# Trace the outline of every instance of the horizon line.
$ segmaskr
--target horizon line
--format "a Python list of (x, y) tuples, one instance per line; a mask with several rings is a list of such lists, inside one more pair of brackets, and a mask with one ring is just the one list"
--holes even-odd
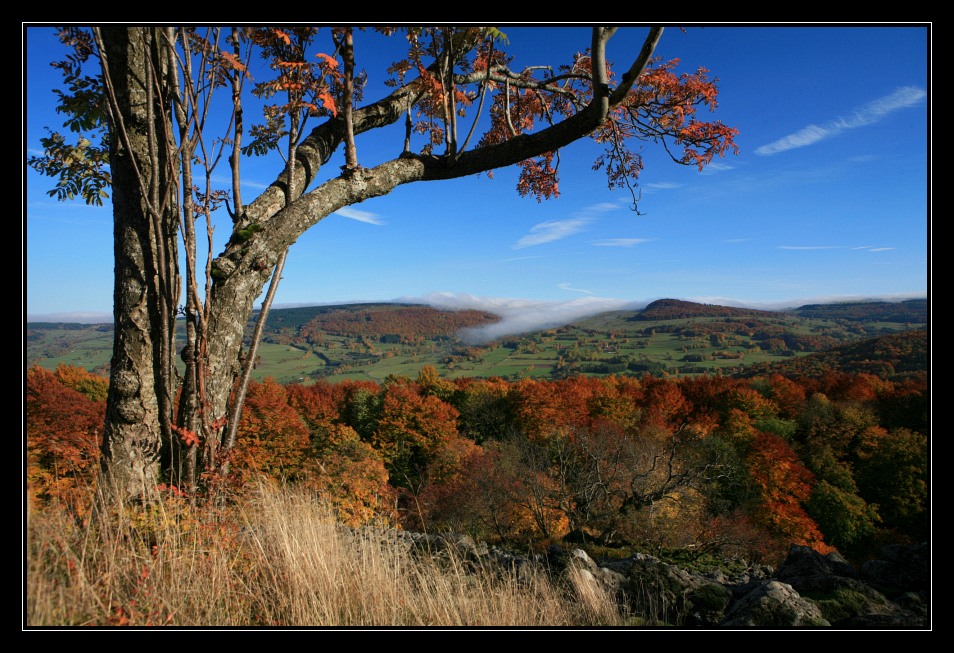
[[(641, 307), (633, 310), (640, 310), (657, 301), (672, 300), (714, 306), (783, 312), (798, 307), (816, 304), (873, 303), (879, 302), (896, 303), (913, 300), (928, 299), (928, 293), (900, 293), (887, 296), (843, 296), (797, 299), (768, 302), (735, 300), (731, 298), (697, 298), (659, 297), (647, 300), (614, 300)], [(56, 313), (36, 314), (26, 314), (24, 323), (101, 324), (113, 324), (112, 313), (89, 311), (65, 311)], [(386, 300), (365, 300), (314, 302), (293, 302), (274, 305), (271, 310), (281, 310), (325, 306), (373, 305), (378, 304), (434, 305), (439, 303), (434, 293), (423, 297), (403, 297)], [(572, 300), (517, 300), (543, 305), (551, 304), (556, 306), (565, 304), (569, 301), (604, 300), (608, 298), (585, 297)], [(497, 300), (502, 298), (482, 297), (461, 293), (446, 293), (452, 297), (466, 297), (474, 303)], [(253, 307), (253, 314), (260, 312), (260, 308)], [(434, 306), (446, 310), (451, 307)], [(453, 310), (463, 310), (469, 307), (461, 307)], [(594, 314), (611, 310), (607, 309)]]

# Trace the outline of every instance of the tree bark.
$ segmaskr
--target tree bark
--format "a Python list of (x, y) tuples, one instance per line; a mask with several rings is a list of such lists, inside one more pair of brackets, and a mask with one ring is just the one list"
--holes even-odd
[[(605, 121), (609, 110), (626, 95), (614, 93), (614, 101), (610, 102), (610, 90), (605, 82), (605, 67), (594, 72), (594, 96), (587, 107), (578, 113), (537, 133), (517, 137), (495, 145), (459, 153), (454, 157), (422, 156), (406, 154), (371, 169), (361, 169), (332, 179), (304, 195), (298, 190), (286, 199), (280, 191), (287, 185), (288, 171), (246, 209), (244, 226), (255, 222), (263, 228), (248, 239), (233, 239), (213, 264), (219, 275), (212, 289), (209, 327), (208, 396), (213, 420), (226, 415), (229, 398), (237, 374), (244, 329), (253, 309), (253, 303), (260, 294), (280, 256), (307, 230), (338, 209), (390, 193), (402, 184), (457, 178), (511, 165), (559, 148), (588, 135)], [(291, 167), (295, 189), (306, 189), (322, 164), (347, 139), (341, 121), (331, 121), (314, 129), (298, 148), (295, 165)], [(354, 133), (357, 134), (398, 121), (409, 101), (416, 102), (420, 97), (413, 84), (397, 90), (387, 98), (354, 112)], [(637, 64), (629, 72), (636, 78), (648, 61), (662, 29), (653, 29)], [(593, 58), (602, 63), (608, 34), (594, 29), (593, 46), (599, 50)]]
[[(160, 480), (160, 452), (173, 450), (173, 400), (178, 383), (175, 365), (175, 318), (180, 284), (177, 253), (178, 189), (171, 138), (168, 134), (171, 83), (162, 49), (173, 46), (162, 38), (161, 28), (112, 28), (98, 30), (105, 77), (113, 84), (111, 126), (115, 235), (114, 346), (103, 453), (104, 469), (126, 499), (143, 495)], [(608, 112), (626, 96), (619, 87), (611, 97), (602, 63), (610, 30), (593, 29), (593, 94), (590, 103), (576, 114), (541, 131), (445, 157), (404, 154), (371, 169), (351, 169), (303, 195), (320, 168), (349, 137), (393, 123), (427, 91), (424, 85), (411, 82), (378, 102), (353, 111), (351, 131), (338, 119), (320, 124), (297, 146), (286, 169), (258, 199), (237, 211), (232, 236), (223, 253), (212, 262), (213, 285), (209, 293), (205, 371), (205, 424), (221, 422), (229, 413), (229, 402), (239, 373), (244, 330), (257, 299), (282, 255), (304, 232), (335, 210), (389, 193), (405, 183), (455, 178), (509, 166), (557, 149), (590, 134), (607, 120)], [(620, 88), (628, 88), (646, 65), (659, 34), (653, 29), (645, 47)], [(463, 52), (477, 44), (477, 36), (453, 36), (472, 40), (454, 44), (454, 52)], [(473, 81), (486, 78), (483, 72), (474, 74)]]
[(164, 79), (165, 64), (159, 54), (161, 38), (153, 29), (104, 28), (100, 31), (104, 71), (112, 84), (110, 161), (113, 182), (114, 249), (114, 316), (115, 330), (102, 457), (105, 487), (116, 491), (123, 500), (142, 498), (154, 489), (160, 477), (160, 454), (164, 439), (170, 439), (174, 392), (175, 310), (179, 280), (177, 249), (177, 215), (169, 193), (174, 187), (167, 157), (165, 117), (161, 94), (152, 82)]

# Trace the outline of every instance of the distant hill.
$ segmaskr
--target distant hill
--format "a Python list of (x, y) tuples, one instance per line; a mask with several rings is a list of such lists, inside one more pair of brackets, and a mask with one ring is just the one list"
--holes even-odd
[(790, 312), (804, 318), (843, 319), (858, 321), (875, 321), (908, 323), (919, 324), (926, 323), (928, 319), (928, 299), (912, 299), (899, 302), (847, 302), (827, 304), (814, 304), (804, 305)]
[(898, 332), (841, 345), (825, 351), (812, 353), (801, 357), (770, 363), (763, 362), (745, 367), (737, 376), (748, 377), (770, 373), (777, 373), (793, 376), (817, 376), (830, 371), (853, 373), (870, 373), (889, 379), (894, 379), (911, 374), (919, 374), (928, 371), (928, 342), (926, 329), (918, 329)]
[(493, 313), (474, 310), (442, 310), (428, 306), (403, 304), (357, 304), (331, 307), (317, 307), (276, 310), (269, 320), (265, 333), (283, 333), (304, 340), (314, 339), (318, 334), (357, 337), (389, 337), (400, 340), (429, 339), (437, 337), (453, 337), (461, 328), (471, 328), (497, 322), (501, 318)]
[(723, 317), (746, 317), (750, 316), (773, 317), (778, 317), (778, 312), (705, 304), (673, 299), (662, 299), (653, 302), (640, 312), (634, 316), (634, 320), (648, 321), (708, 317), (714, 318)]
[[(766, 370), (813, 375), (827, 369), (870, 372), (889, 377), (926, 371), (926, 300), (905, 302), (901, 305), (884, 302), (832, 305), (808, 305), (792, 311), (765, 311), (665, 299), (651, 303), (644, 311), (610, 311), (561, 326), (510, 336), (478, 345), (463, 342), (458, 336), (459, 330), (497, 322), (500, 318), (490, 312), (442, 310), (425, 305), (382, 303), (273, 309), (266, 325), (254, 373), (256, 380), (270, 375), (280, 382), (310, 382), (320, 379), (382, 380), (390, 376), (415, 377), (424, 365), (434, 366), (446, 377), (559, 378), (574, 375), (626, 375), (765, 374)], [(112, 324), (26, 323), (27, 367), (37, 363), (50, 370), (63, 363), (108, 375), (113, 337)], [(922, 332), (869, 343), (861, 342), (913, 330)], [(254, 315), (245, 334), (250, 338), (254, 325)]]

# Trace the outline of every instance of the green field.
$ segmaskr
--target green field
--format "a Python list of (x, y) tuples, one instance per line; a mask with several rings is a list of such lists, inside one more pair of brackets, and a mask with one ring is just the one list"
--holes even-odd
[[(276, 309), (269, 320), (253, 376), (257, 379), (272, 377), (282, 383), (351, 380), (383, 381), (389, 376), (414, 377), (425, 364), (436, 367), (444, 377), (558, 378), (576, 374), (595, 376), (614, 374), (692, 375), (717, 372), (733, 373), (748, 365), (791, 359), (842, 344), (914, 328), (924, 328), (927, 323), (904, 315), (905, 322), (878, 318), (877, 313), (865, 318), (823, 317), (816, 305), (807, 317), (787, 313), (648, 320), (637, 311), (610, 312), (587, 318), (566, 326), (508, 337), (476, 347), (467, 347), (456, 337), (439, 335), (410, 338), (384, 334), (350, 334), (323, 332), (307, 338), (297, 335), (319, 311), (326, 318), (335, 307)], [(107, 373), (113, 334), (111, 325), (44, 324), (27, 324), (27, 364), (52, 369), (62, 363), (101, 373)], [(390, 319), (402, 308), (391, 305), (370, 305), (362, 311), (387, 311)], [(353, 314), (355, 306), (345, 307)]]

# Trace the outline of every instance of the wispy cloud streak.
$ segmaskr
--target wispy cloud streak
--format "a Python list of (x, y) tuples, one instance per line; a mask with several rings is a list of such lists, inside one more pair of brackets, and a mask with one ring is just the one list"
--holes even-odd
[(873, 124), (878, 122), (896, 111), (916, 105), (926, 98), (926, 91), (920, 87), (900, 87), (890, 95), (880, 98), (858, 108), (849, 117), (840, 117), (823, 126), (813, 124), (773, 142), (755, 149), (756, 154), (767, 156), (793, 149), (801, 148), (838, 135), (845, 131)]
[(529, 233), (518, 240), (511, 248), (515, 249), (521, 249), (563, 239), (584, 230), (598, 215), (621, 208), (617, 205), (612, 203), (599, 203), (582, 210), (575, 216), (568, 219), (542, 222), (531, 227)]
[(593, 218), (585, 217), (563, 220), (542, 222), (535, 225), (530, 229), (530, 233), (522, 237), (513, 245), (513, 249), (521, 249), (562, 239), (581, 231), (591, 222)]
[(793, 246), (783, 245), (778, 247), (779, 249), (790, 250), (818, 250), (837, 249), (844, 248), (844, 246)]
[(588, 295), (593, 295), (594, 293), (588, 290), (576, 288), (571, 287), (569, 283), (561, 283), (556, 286), (561, 289), (575, 292), (579, 292)]
[(642, 238), (616, 238), (612, 239), (606, 239), (593, 242), (591, 245), (605, 247), (632, 247), (638, 244), (648, 242), (652, 239)]
[(894, 250), (896, 247), (877, 247), (869, 245), (861, 246), (844, 246), (846, 245), (836, 246), (827, 245), (821, 246), (795, 246), (783, 245), (778, 247), (778, 249), (791, 250), (800, 250), (804, 251), (809, 250), (849, 249), (855, 251), (877, 252)]
[(344, 207), (334, 212), (335, 215), (358, 221), (376, 225), (381, 225), (385, 224), (376, 214), (369, 212), (349, 207)]

